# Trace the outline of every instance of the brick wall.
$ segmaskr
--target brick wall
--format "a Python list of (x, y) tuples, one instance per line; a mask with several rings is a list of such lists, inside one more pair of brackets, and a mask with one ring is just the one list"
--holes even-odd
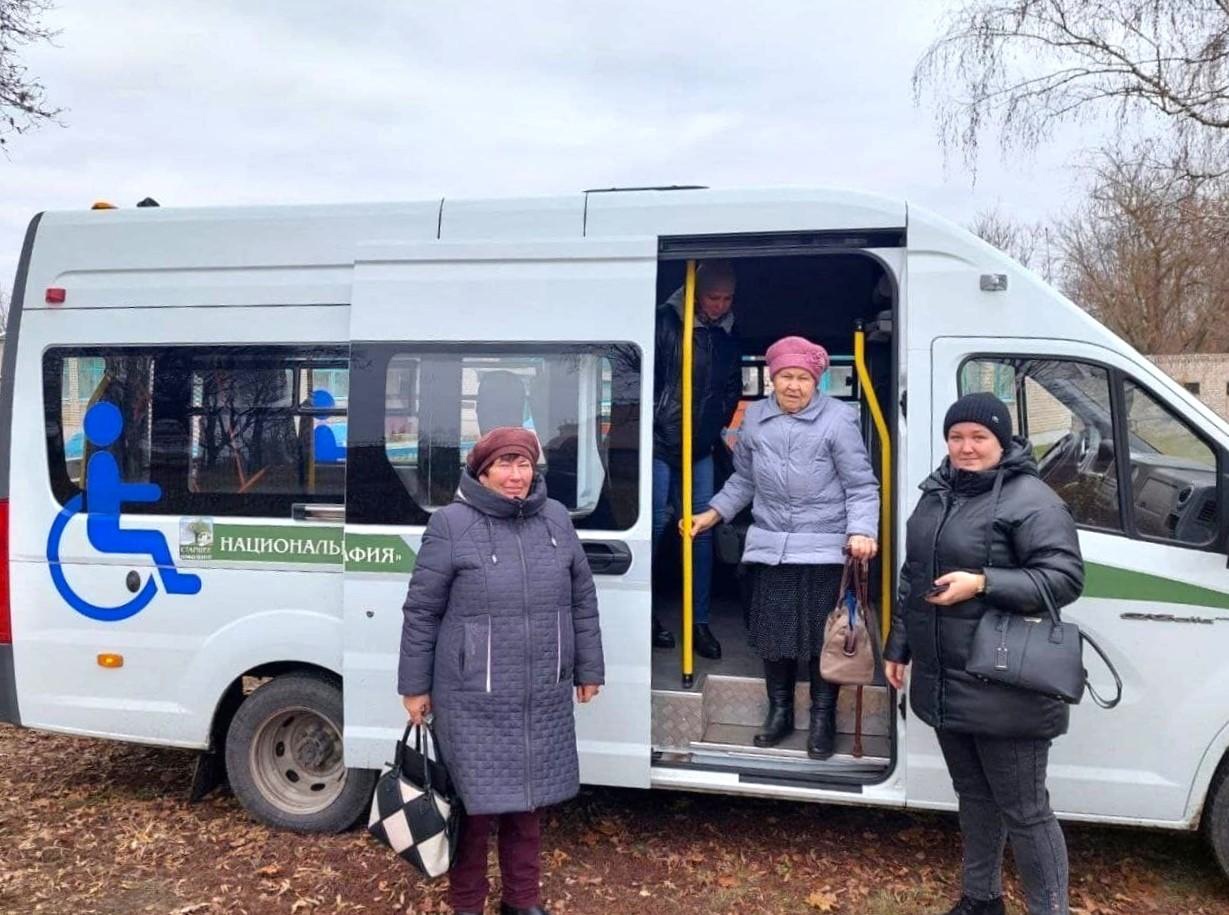
[[(1229, 419), (1229, 354), (1164, 354), (1148, 356), (1154, 363), (1176, 381), (1192, 390), (1200, 400), (1224, 418)], [(1198, 390), (1193, 389), (1198, 384)]]

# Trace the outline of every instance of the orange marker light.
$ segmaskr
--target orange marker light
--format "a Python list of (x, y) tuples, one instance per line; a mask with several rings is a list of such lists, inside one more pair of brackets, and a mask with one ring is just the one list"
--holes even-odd
[(113, 653), (102, 653), (96, 656), (98, 665), (104, 668), (113, 669), (122, 667), (124, 663), (124, 659), (121, 654)]
[(115, 205), (103, 200), (98, 200), (92, 204), (91, 209), (94, 210), (113, 210), (118, 208)]

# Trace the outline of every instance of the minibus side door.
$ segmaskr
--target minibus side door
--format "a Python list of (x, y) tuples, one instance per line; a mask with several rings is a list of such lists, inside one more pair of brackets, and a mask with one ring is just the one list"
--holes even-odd
[(575, 708), (583, 782), (648, 787), (650, 758), (650, 585), (651, 377), (657, 239), (629, 239), (391, 244), (362, 248), (356, 266), (351, 315), (352, 365), (347, 456), (346, 564), (344, 609), (345, 751), (349, 766), (377, 767), (388, 760), (406, 719), (397, 691), (398, 650), (407, 583), (426, 522), (434, 511), (452, 501), (466, 456), (481, 432), (498, 425), (519, 425), (534, 431), (542, 444), (544, 473), (550, 495), (568, 508), (585, 548), (597, 584), (607, 683), (593, 703)]
[[(1017, 430), (1029, 436), (1042, 478), (1067, 502), (1077, 523), (1086, 576), (1083, 596), (1062, 612), (1104, 647), (1124, 681), (1122, 704), (1111, 710), (1099, 709), (1087, 695), (1072, 711), (1069, 733), (1053, 742), (1048, 782), (1055, 810), (1067, 816), (1171, 825), (1197, 816), (1192, 790), (1200, 777), (1205, 783), (1224, 751), (1222, 731), (1229, 717), (1222, 697), (1229, 694), (1229, 577), (1225, 572), (1224, 499), (1225, 443), (1214, 428), (1170, 390), (1158, 370), (1123, 353), (1092, 344), (1064, 340), (968, 337), (933, 340), (932, 464), (946, 454), (940, 419), (959, 394), (988, 389), (1008, 403)], [(910, 795), (922, 804), (950, 796), (950, 784), (930, 728), (910, 728)], [(1114, 695), (1114, 681), (1094, 653), (1086, 648), (1083, 657), (1093, 685), (1103, 695)]]

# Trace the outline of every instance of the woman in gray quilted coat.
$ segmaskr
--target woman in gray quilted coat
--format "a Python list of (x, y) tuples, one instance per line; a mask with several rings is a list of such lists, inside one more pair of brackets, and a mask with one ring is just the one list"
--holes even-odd
[(458, 850), (450, 875), (450, 903), (458, 913), (482, 913), (488, 893), (487, 854), (490, 831), (497, 825), (502, 887), (501, 915), (540, 915), (540, 809), (575, 797), (579, 788), (572, 691), (580, 703), (591, 701), (604, 681), (604, 666), (595, 589), (588, 563), (564, 505), (547, 498), (545, 482), (537, 470), (539, 447), (535, 436), (524, 428), (502, 427), (485, 434), (471, 451), (454, 502), (433, 514), (424, 534), (405, 602), (398, 685), (408, 714), (417, 723), (431, 711), (446, 760), (465, 807)]
[(811, 702), (807, 752), (811, 758), (826, 759), (834, 754), (838, 687), (823, 680), (818, 669), (827, 615), (836, 602), (846, 553), (865, 562), (876, 554), (879, 507), (878, 485), (860, 432), (858, 413), (854, 408), (819, 391), (817, 386), (830, 361), (824, 348), (798, 336), (778, 339), (765, 353), (774, 393), (747, 409), (734, 454), (735, 471), (704, 512), (694, 516), (692, 536), (722, 521), (730, 521), (750, 503), (753, 513), (742, 559), (753, 570), (750, 621), (751, 646), (763, 657), (769, 708), (763, 731), (753, 737), (756, 746), (773, 747), (794, 732), (794, 692), (800, 666), (809, 673)]

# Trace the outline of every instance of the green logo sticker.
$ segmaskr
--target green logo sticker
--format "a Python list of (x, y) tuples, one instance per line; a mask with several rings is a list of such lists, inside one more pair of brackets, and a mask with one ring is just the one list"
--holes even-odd
[(347, 571), (408, 574), (413, 570), (416, 554), (398, 534), (352, 534), (346, 538), (341, 527), (313, 527), (278, 525), (242, 525), (218, 523), (211, 518), (197, 517), (180, 519), (180, 559), (209, 562), (288, 563), (318, 565), (344, 565)]

